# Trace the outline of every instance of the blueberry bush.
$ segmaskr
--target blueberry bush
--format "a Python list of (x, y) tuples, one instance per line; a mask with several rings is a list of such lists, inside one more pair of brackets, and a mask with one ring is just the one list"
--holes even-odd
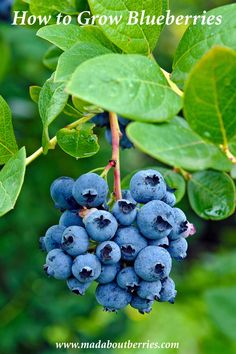
[[(15, 207), (28, 169), (42, 154), (46, 155), (60, 148), (68, 155), (76, 159), (88, 159), (98, 153), (104, 134), (110, 146), (110, 159), (105, 157), (90, 172), (88, 167), (85, 175), (78, 173), (76, 182), (68, 177), (59, 178), (52, 184), (51, 195), (56, 207), (62, 210), (58, 224), (50, 228), (40, 240), (42, 249), (48, 252), (44, 271), (56, 278), (66, 280), (69, 288), (77, 294), (83, 294), (91, 283), (83, 280), (90, 277), (99, 282), (96, 292), (97, 301), (108, 310), (117, 310), (106, 295), (113, 292), (121, 302), (120, 308), (129, 303), (142, 312), (148, 312), (154, 299), (173, 302), (176, 292), (168, 272), (154, 279), (150, 270), (144, 270), (153, 262), (162, 268), (156, 268), (157, 272), (163, 272), (171, 258), (178, 259), (185, 257), (187, 246), (185, 230), (176, 237), (170, 237), (177, 224), (190, 225), (175, 204), (187, 197), (194, 212), (204, 220), (220, 221), (229, 217), (235, 212), (236, 114), (235, 109), (236, 62), (235, 3), (208, 11), (207, 16), (222, 14), (223, 18), (221, 26), (190, 25), (181, 39), (174, 57), (172, 70), (169, 74), (160, 65), (158, 54), (155, 49), (162, 31), (159, 26), (152, 27), (92, 26), (80, 27), (74, 23), (66, 26), (52, 23), (37, 30), (37, 36), (52, 44), (43, 57), (43, 63), (51, 72), (42, 86), (33, 86), (29, 88), (31, 98), (37, 105), (42, 124), (42, 147), (28, 155), (21, 139), (14, 132), (10, 108), (2, 96), (0, 100), (0, 162), (2, 166), (0, 173), (0, 215), (3, 216)], [(80, 7), (71, 1), (56, 2), (45, 7), (44, 2), (32, 0), (28, 3), (13, 5), (29, 10), (34, 14), (71, 14), (75, 18), (79, 12), (89, 7), (94, 15), (102, 12), (107, 15), (118, 10), (126, 17), (127, 9), (125, 5), (121, 8), (117, 2), (112, 9), (104, 0), (80, 2)], [(122, 171), (127, 169), (120, 160), (120, 147), (124, 155), (130, 149), (136, 149), (152, 158), (152, 165), (144, 169), (140, 168), (121, 178)], [(135, 259), (127, 259), (118, 252), (122, 249), (132, 253), (143, 242)], [(149, 13), (158, 13), (153, 0), (143, 5)], [(64, 199), (64, 192), (71, 183), (74, 192)], [(136, 239), (134, 249), (123, 240), (130, 235), (131, 240)], [(166, 2), (162, 1), (158, 9), (160, 15), (166, 11)], [(158, 194), (157, 190), (163, 178), (164, 192)], [(206, 298), (217, 302), (217, 294), (212, 293)], [(116, 261), (107, 264), (103, 256), (109, 259), (115, 257)], [(130, 1), (129, 5), (137, 9), (137, 3)], [(148, 183), (140, 182), (144, 174)], [(160, 229), (168, 233), (160, 236)], [(101, 197), (98, 204), (93, 202)], [(152, 214), (156, 222), (152, 224)], [(104, 229), (100, 235), (101, 224)], [(155, 231), (152, 237), (152, 225)], [(187, 232), (193, 232), (187, 227)]]

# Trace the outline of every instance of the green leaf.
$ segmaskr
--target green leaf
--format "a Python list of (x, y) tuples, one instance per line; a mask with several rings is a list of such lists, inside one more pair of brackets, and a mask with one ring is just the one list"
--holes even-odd
[(207, 220), (220, 220), (224, 219), (234, 213), (235, 207), (235, 186), (233, 181), (226, 173), (213, 171), (201, 171), (203, 172), (198, 172), (192, 175), (192, 177), (188, 184), (188, 194), (191, 206), (196, 213), (201, 217)]
[(30, 86), (29, 90), (30, 96), (33, 102), (38, 103), (39, 97), (41, 91), (41, 87), (37, 86)]
[(98, 152), (99, 148), (97, 136), (93, 134), (93, 130), (94, 124), (88, 123), (80, 125), (75, 129), (69, 129), (65, 128), (60, 130), (57, 134), (57, 140), (59, 145), (62, 149), (64, 151), (68, 154), (78, 159), (81, 158), (86, 158), (92, 156)]
[(38, 105), (39, 107), (39, 111), (43, 125), (43, 131), (42, 142), (44, 150), (44, 153), (47, 153), (49, 146), (49, 139), (50, 141), (49, 135), (48, 128), (51, 123), (58, 117), (65, 107), (68, 99), (68, 95), (65, 91), (64, 84), (59, 83), (55, 83), (53, 76), (46, 81), (41, 90), (39, 97)]
[(0, 37), (0, 49), (1, 57), (0, 74), (0, 80), (1, 82), (4, 78), (6, 74), (9, 67), (9, 63), (11, 58), (11, 54), (10, 49), (8, 43), (4, 41), (4, 39)]
[[(176, 202), (178, 203), (183, 197), (185, 193), (186, 187), (185, 181), (183, 177), (177, 173), (169, 169), (159, 166), (151, 166), (144, 169), (152, 169), (156, 170), (162, 174), (168, 186), (175, 190)], [(124, 178), (121, 183), (122, 189), (129, 189), (129, 187), (130, 181), (132, 177), (138, 170), (135, 170)]]
[[(162, 1), (148, 0), (139, 2), (131, 0), (118, 0), (112, 3), (108, 0), (88, 0), (93, 15), (108, 16), (106, 17), (112, 16), (113, 20), (116, 16), (118, 21), (117, 21), (112, 24), (108, 23), (100, 27), (102, 30), (109, 39), (126, 53), (136, 53), (149, 55), (155, 47), (162, 28), (162, 26), (145, 24), (140, 26), (140, 18), (143, 10), (150, 16), (160, 16), (163, 12), (163, 6)], [(138, 12), (139, 20), (137, 24), (129, 25), (129, 19), (132, 10)]]
[(24, 179), (26, 163), (26, 155), (25, 148), (20, 149), (5, 165), (0, 172), (0, 216), (2, 216), (14, 208), (16, 202), (18, 197), (21, 190)]
[(76, 13), (75, 5), (73, 0), (30, 0), (30, 10), (33, 15), (38, 16), (54, 15), (58, 13), (68, 14), (72, 14)]
[(68, 81), (74, 72), (77, 67), (85, 61), (100, 55), (112, 53), (109, 49), (95, 43), (83, 42), (79, 42), (69, 49), (64, 52), (60, 57), (58, 63), (57, 69), (55, 73), (55, 81)]
[(209, 313), (211, 317), (217, 326), (225, 336), (229, 337), (231, 340), (236, 341), (236, 334), (235, 330), (236, 324), (235, 310), (236, 304), (236, 296), (235, 298), (236, 290), (236, 286), (230, 287), (224, 287), (212, 289), (208, 290), (205, 294), (206, 303), (208, 308)]
[(43, 59), (43, 64), (48, 68), (53, 71), (56, 70), (57, 65), (59, 58), (63, 51), (55, 46), (51, 46), (46, 53)]
[(182, 101), (180, 97), (170, 88), (165, 77), (157, 63), (152, 60), (140, 55), (107, 54), (89, 60), (80, 65), (74, 73), (67, 87), (67, 91), (71, 94), (81, 99), (101, 107), (106, 110), (116, 112), (121, 115), (128, 118), (143, 121), (158, 122), (171, 119), (181, 109)]
[(96, 26), (85, 26), (79, 27), (81, 26), (71, 24), (66, 26), (64, 25), (53, 25), (47, 26), (40, 28), (36, 35), (48, 41), (64, 51), (71, 48), (74, 45), (79, 42), (89, 42), (99, 44), (113, 51), (117, 51), (116, 47), (106, 38), (100, 28)]
[(15, 153), (18, 149), (17, 144), (14, 133), (12, 122), (12, 117), (10, 109), (8, 105), (1, 95), (0, 97), (0, 165), (6, 163)]
[(126, 131), (130, 139), (134, 144), (135, 146), (148, 155), (168, 165), (183, 168), (192, 171), (210, 168), (229, 171), (231, 168), (231, 164), (221, 151), (215, 146), (204, 141), (195, 133), (190, 129), (186, 121), (181, 118), (177, 117), (168, 123), (155, 125), (153, 124), (133, 123), (128, 126)]
[(236, 135), (236, 95), (234, 90), (236, 83), (236, 52), (230, 49), (222, 47), (214, 47), (197, 63), (190, 74), (186, 84), (184, 100), (184, 110), (185, 116), (189, 123), (192, 129), (205, 139), (219, 145), (227, 146), (230, 139)]
[(222, 16), (222, 23), (219, 25), (203, 25), (199, 21), (197, 25), (190, 25), (186, 31), (177, 49), (176, 54), (174, 59), (172, 79), (174, 81), (182, 88), (186, 79), (191, 69), (200, 58), (211, 48), (216, 45), (220, 45), (229, 47), (236, 50), (236, 24), (235, 20), (236, 4), (231, 4), (211, 10), (212, 11), (207, 12), (207, 16)]

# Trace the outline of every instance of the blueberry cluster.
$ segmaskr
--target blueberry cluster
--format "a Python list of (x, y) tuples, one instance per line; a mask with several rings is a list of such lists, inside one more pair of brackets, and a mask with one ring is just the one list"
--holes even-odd
[(1, 0), (0, 3), (0, 22), (10, 22), (11, 20), (11, 10), (13, 2), (13, 0)]
[(144, 170), (137, 173), (132, 177), (129, 190), (122, 191), (122, 198), (114, 203), (110, 211), (107, 205), (108, 186), (105, 180), (95, 173), (88, 173), (81, 176), (75, 181), (68, 177), (62, 177), (54, 181), (51, 187), (51, 195), (56, 207), (63, 211), (58, 225), (53, 226), (48, 229), (45, 236), (40, 239), (41, 248), (48, 252), (44, 269), (48, 276), (58, 279), (66, 280), (70, 291), (83, 296), (93, 281), (98, 283), (96, 290), (96, 300), (108, 311), (116, 311), (125, 307), (129, 304), (141, 313), (150, 313), (154, 300), (173, 303), (176, 295), (175, 284), (170, 275), (172, 264), (172, 259), (180, 260), (186, 258), (187, 244), (186, 237), (193, 233), (193, 225), (189, 223), (183, 211), (174, 207), (175, 201), (174, 191), (169, 188), (161, 174), (155, 170)]
[[(105, 136), (109, 144), (112, 144), (112, 135), (110, 127), (109, 118), (109, 114), (108, 112), (98, 113), (95, 117), (92, 118), (91, 122), (93, 122), (96, 126), (101, 128), (106, 127)], [(128, 139), (126, 132), (126, 128), (130, 121), (129, 119), (124, 118), (120, 116), (118, 116), (119, 125), (122, 135), (120, 143), (120, 145), (122, 149), (129, 149), (133, 147), (133, 146), (132, 142)]]

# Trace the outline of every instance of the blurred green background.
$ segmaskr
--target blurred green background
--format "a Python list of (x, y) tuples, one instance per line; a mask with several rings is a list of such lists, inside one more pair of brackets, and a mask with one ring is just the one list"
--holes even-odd
[[(110, 156), (110, 147), (102, 138), (100, 131), (101, 151), (90, 159), (77, 161), (62, 152), (59, 148), (34, 162), (28, 169), (24, 186), (15, 210), (0, 220), (1, 243), (0, 241), (0, 280), (1, 284), (0, 303), (0, 353), (9, 354), (20, 353), (51, 354), (58, 353), (55, 347), (55, 342), (72, 341), (78, 342), (83, 341), (90, 342), (99, 340), (124, 341), (129, 339), (133, 341), (180, 342), (179, 349), (163, 349), (164, 353), (197, 354), (236, 353), (236, 247), (235, 216), (221, 222), (207, 222), (200, 220), (191, 210), (186, 199), (181, 202), (181, 206), (197, 227), (198, 233), (189, 240), (189, 258), (182, 263), (175, 262), (172, 275), (177, 284), (178, 295), (175, 305), (156, 303), (151, 314), (146, 316), (139, 315), (136, 311), (130, 308), (117, 314), (103, 312), (96, 302), (93, 294), (94, 288), (89, 290), (85, 297), (79, 297), (69, 292), (64, 282), (46, 278), (42, 269), (45, 256), (38, 248), (38, 239), (48, 227), (58, 222), (59, 214), (54, 208), (49, 196), (49, 186), (54, 179), (62, 175), (69, 175), (75, 177), (94, 168), (105, 165)], [(10, 105), (13, 112), (14, 124), (19, 146), (26, 145), (28, 155), (40, 146), (41, 134), (41, 124), (36, 105), (30, 101), (28, 89), (30, 85), (41, 85), (50, 73), (42, 64), (42, 58), (49, 45), (35, 36), (35, 29), (0, 24), (0, 92)], [(156, 54), (159, 63), (165, 68), (170, 70), (174, 51), (185, 28), (174, 26), (164, 30)], [(231, 1), (217, 0), (206, 1), (201, 0), (171, 1), (171, 8), (174, 13), (200, 13), (204, 10), (229, 3)], [(122, 152), (122, 176), (135, 169), (157, 163), (138, 151), (134, 150)], [(55, 129), (66, 125), (62, 116), (56, 123)], [(98, 353), (115, 353), (119, 351), (99, 349)], [(136, 354), (150, 351), (134, 349)], [(60, 350), (66, 353), (77, 352), (74, 350)], [(90, 354), (96, 350), (92, 349), (85, 352)], [(162, 352), (156, 349), (150, 352)], [(86, 351), (76, 350), (82, 354)], [(122, 353), (127, 353), (123, 348)]]

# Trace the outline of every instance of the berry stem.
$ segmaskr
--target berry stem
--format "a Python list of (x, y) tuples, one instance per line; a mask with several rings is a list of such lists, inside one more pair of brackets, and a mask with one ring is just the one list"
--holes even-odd
[(236, 164), (236, 158), (231, 152), (228, 145), (221, 145), (220, 147), (221, 149), (229, 160), (234, 164)]
[(175, 167), (173, 170), (174, 172), (179, 173), (183, 176), (186, 181), (189, 181), (192, 177), (192, 175), (187, 171), (179, 167)]
[[(81, 124), (85, 123), (94, 117), (94, 114), (92, 114), (81, 118), (66, 126), (65, 127), (65, 128), (70, 129), (72, 129), (76, 127)], [(26, 159), (26, 166), (27, 166), (37, 158), (41, 155), (43, 154), (43, 147), (41, 147), (37, 150), (31, 155)], [(50, 149), (55, 149), (55, 148), (57, 144), (57, 137), (55, 136), (49, 141)]]
[(114, 191), (115, 199), (117, 200), (122, 199), (121, 187), (120, 176), (120, 149), (119, 151), (120, 143), (120, 139), (122, 135), (121, 134), (119, 126), (118, 118), (116, 114), (117, 113), (111, 112), (109, 114), (111, 131), (112, 135), (112, 157), (111, 161), (115, 164), (114, 169)]

